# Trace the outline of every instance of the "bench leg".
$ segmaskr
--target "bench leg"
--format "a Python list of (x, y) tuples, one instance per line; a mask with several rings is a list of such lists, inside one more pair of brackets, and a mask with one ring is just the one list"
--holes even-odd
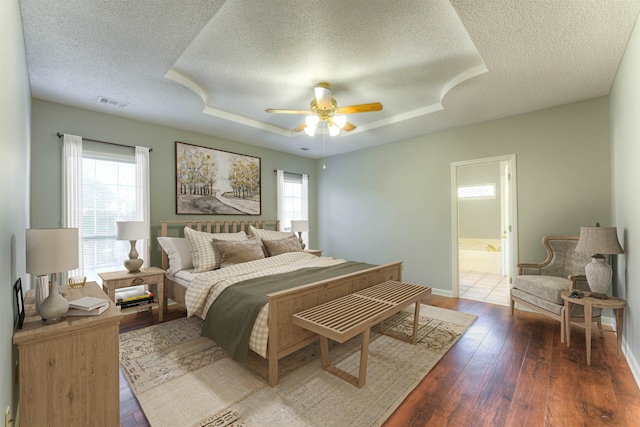
[(360, 388), (361, 388), (366, 384), (366, 380), (368, 356), (368, 349), (370, 338), (370, 328), (363, 330), (362, 337), (359, 372), (358, 378), (335, 366), (331, 365), (329, 359), (328, 338), (320, 335), (320, 344), (322, 364), (322, 368), (328, 372)]
[(366, 382), (367, 369), (368, 359), (368, 351), (370, 336), (370, 328), (368, 328), (363, 331), (362, 336), (361, 351), (359, 373), (358, 382), (357, 384), (358, 388), (362, 388)]
[(324, 336), (320, 336), (321, 357), (322, 361), (322, 367), (323, 369), (327, 369), (330, 365), (329, 361), (328, 346), (328, 338)]
[(411, 344), (416, 344), (417, 340), (417, 335), (419, 323), (420, 308), (421, 306), (420, 300), (415, 303), (414, 318), (413, 331), (411, 340)]

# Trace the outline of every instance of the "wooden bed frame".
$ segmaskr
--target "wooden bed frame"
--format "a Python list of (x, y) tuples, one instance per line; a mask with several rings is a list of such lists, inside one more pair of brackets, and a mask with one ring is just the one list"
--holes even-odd
[[(267, 356), (269, 368), (269, 383), (271, 387), (278, 385), (278, 360), (318, 340), (318, 335), (293, 324), (292, 319), (293, 314), (389, 280), (402, 281), (402, 262), (395, 262), (364, 270), (274, 293), (267, 295), (269, 307), (268, 318), (269, 335), (268, 339)], [(176, 220), (172, 221), (161, 221), (161, 236), (169, 236), (169, 227), (180, 227), (179, 236), (173, 237), (182, 237), (182, 229), (186, 226), (201, 231), (220, 233), (247, 231), (250, 224), (257, 228), (279, 230), (279, 221), (270, 220), (244, 221)], [(186, 288), (166, 277), (164, 296), (184, 306)], [(165, 270), (169, 267), (167, 254), (163, 250), (162, 265)]]

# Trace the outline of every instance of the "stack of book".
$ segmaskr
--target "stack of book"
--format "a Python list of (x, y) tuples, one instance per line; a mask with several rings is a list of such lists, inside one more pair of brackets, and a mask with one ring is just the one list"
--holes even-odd
[(95, 316), (100, 314), (109, 308), (109, 300), (107, 299), (86, 296), (79, 299), (69, 302), (69, 309), (66, 315), (67, 317), (72, 316)]
[(116, 305), (122, 308), (126, 308), (134, 306), (146, 305), (154, 302), (155, 295), (149, 291), (145, 291), (139, 292), (134, 291), (130, 292), (120, 292), (116, 293)]

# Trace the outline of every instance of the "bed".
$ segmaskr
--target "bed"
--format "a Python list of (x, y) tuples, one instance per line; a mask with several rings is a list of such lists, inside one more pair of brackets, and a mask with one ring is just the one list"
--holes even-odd
[[(292, 288), (266, 294), (267, 305), (263, 308), (266, 325), (265, 351), (254, 351), (259, 355), (267, 359), (269, 368), (269, 383), (272, 387), (278, 384), (278, 360), (318, 340), (318, 335), (292, 324), (292, 315), (301, 311), (388, 280), (401, 281), (402, 262), (395, 262), (384, 265), (373, 266), (334, 277), (300, 284)], [(173, 220), (161, 221), (161, 238), (172, 238), (177, 241), (184, 237), (184, 233), (210, 233), (217, 237), (234, 238), (234, 234), (249, 234), (253, 232), (269, 236), (279, 234), (279, 222), (275, 220), (240, 221), (240, 220), (219, 221), (195, 219), (197, 220)], [(180, 270), (180, 260), (176, 261), (175, 255), (162, 248), (162, 267), (167, 273), (164, 296), (189, 309), (193, 306), (193, 295), (198, 293), (197, 288), (203, 281), (199, 277), (190, 281), (189, 272)], [(292, 258), (306, 265), (334, 265), (337, 261), (330, 257), (317, 257), (308, 253), (292, 253), (273, 256), (271, 261), (250, 261), (244, 264), (273, 262), (283, 264), (285, 259)], [(201, 275), (214, 276), (245, 267), (239, 264), (228, 270), (224, 268)], [(206, 310), (189, 314), (204, 318)], [(170, 258), (174, 261), (174, 266), (170, 262)], [(190, 285), (195, 286), (188, 291)]]

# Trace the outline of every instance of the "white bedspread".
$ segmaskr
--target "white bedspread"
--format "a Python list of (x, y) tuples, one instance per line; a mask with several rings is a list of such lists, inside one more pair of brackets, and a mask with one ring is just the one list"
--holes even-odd
[[(198, 274), (188, 287), (185, 296), (185, 300), (188, 316), (195, 315), (204, 319), (209, 308), (224, 289), (236, 283), (250, 279), (294, 271), (304, 268), (331, 266), (344, 263), (345, 260), (328, 257), (320, 257), (304, 252), (293, 252), (248, 262), (204, 273)], [(265, 358), (268, 339), (268, 304), (260, 311), (253, 328), (249, 345), (251, 349)]]

